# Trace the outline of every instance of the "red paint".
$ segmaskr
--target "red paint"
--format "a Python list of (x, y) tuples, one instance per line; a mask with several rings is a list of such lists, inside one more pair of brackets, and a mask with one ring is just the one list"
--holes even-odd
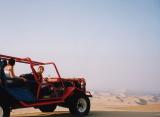
[[(44, 63), (42, 62), (34, 61), (27, 57), (28, 58), (11, 57), (13, 56), (1, 55), (0, 53), (0, 59), (4, 59), (7, 60), (11, 58), (14, 58), (16, 61), (17, 62), (28, 64), (29, 64), (31, 69), (34, 76), (34, 78), (37, 84), (37, 89), (35, 89), (36, 91), (36, 97), (38, 101), (39, 102), (29, 103), (31, 104), (22, 101), (18, 102), (20, 103), (22, 107), (27, 107), (38, 106), (50, 104), (54, 104), (63, 103), (66, 98), (72, 95), (73, 91), (76, 90), (85, 94), (90, 97), (92, 96), (91, 93), (86, 91), (86, 83), (84, 78), (61, 78), (61, 76), (55, 63), (53, 62), (48, 62)], [(61, 89), (65, 90), (64, 91), (64, 93), (62, 97), (56, 97), (44, 99), (40, 99), (39, 97), (41, 90), (41, 86), (43, 85), (42, 80), (39, 79), (37, 74), (34, 68), (34, 66), (41, 65), (47, 65), (49, 64), (53, 65), (54, 69), (55, 69), (57, 74), (58, 74), (57, 81), (58, 83), (60, 80), (61, 85)], [(73, 85), (74, 86), (70, 87), (65, 88), (64, 83), (64, 81), (68, 81), (72, 83)], [(74, 82), (78, 82), (79, 84), (83, 84), (84, 89), (79, 89), (81, 88), (76, 87), (76, 83)], [(48, 83), (47, 86), (51, 85), (53, 83)], [(56, 88), (52, 91), (54, 91), (58, 90), (58, 88)]]

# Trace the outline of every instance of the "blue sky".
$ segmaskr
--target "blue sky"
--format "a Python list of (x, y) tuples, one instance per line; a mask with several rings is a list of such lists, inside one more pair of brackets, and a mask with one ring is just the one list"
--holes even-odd
[(1, 44), (0, 49), (0, 53), (10, 55), (24, 57), (28, 56), (36, 60), (49, 61), (55, 61), (57, 64), (62, 75), (68, 77), (74, 77), (79, 76), (87, 79), (89, 89), (120, 89), (141, 90), (159, 92), (160, 88), (159, 84), (160, 80), (160, 23), (160, 1), (156, 0), (113, 0), (83, 0), (79, 1), (71, 0), (33, 0), (35, 1), (27, 0), (26, 1), (20, 0), (7, 0), (5, 1), (0, 1), (0, 38)]

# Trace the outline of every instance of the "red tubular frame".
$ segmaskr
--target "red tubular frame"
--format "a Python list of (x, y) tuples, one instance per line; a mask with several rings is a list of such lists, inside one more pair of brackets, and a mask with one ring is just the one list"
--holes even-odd
[[(23, 63), (30, 64), (31, 69), (33, 73), (35, 80), (36, 81), (38, 85), (36, 97), (37, 97), (37, 100), (38, 98), (40, 102), (37, 102), (29, 104), (22, 101), (18, 102), (24, 107), (28, 107), (37, 106), (51, 104), (63, 103), (66, 98), (72, 94), (73, 90), (78, 90), (87, 94), (88, 94), (89, 97), (93, 96), (89, 93), (91, 92), (87, 92), (77, 88), (75, 86), (71, 87), (67, 87), (69, 88), (65, 89), (64, 83), (59, 72), (57, 67), (55, 63), (53, 62), (46, 62), (46, 63), (34, 61), (27, 57), (28, 58), (22, 58), (10, 56), (0, 54), (0, 59), (4, 59), (7, 60), (11, 58), (14, 58), (16, 61), (17, 62)], [(46, 65), (48, 64), (52, 64), (56, 71), (58, 76), (58, 78), (60, 81), (62, 85), (63, 90), (67, 90), (62, 97), (53, 98), (43, 99), (39, 99), (39, 96), (40, 92), (42, 83), (39, 79), (34, 68), (34, 66), (39, 65)], [(80, 80), (80, 83), (82, 80), (85, 84), (85, 82), (84, 78), (81, 78), (77, 80)], [(74, 79), (64, 79), (70, 81), (74, 81)], [(47, 101), (44, 101), (45, 100)], [(41, 102), (42, 101), (44, 102)]]
[(35, 80), (36, 81), (38, 85), (37, 94), (37, 98), (39, 98), (40, 91), (41, 87), (41, 82), (40, 82), (38, 77), (36, 73), (35, 72), (34, 66), (37, 65), (43, 65), (52, 64), (54, 67), (58, 75), (58, 77), (60, 80), (62, 84), (62, 88), (64, 88), (64, 84), (61, 77), (57, 67), (54, 62), (50, 62), (44, 63), (30, 60), (32, 59), (28, 57), (26, 58), (21, 58), (10, 56), (0, 54), (0, 58), (3, 59), (7, 59), (7, 60), (11, 58), (13, 58), (17, 61), (15, 62), (27, 63), (25, 64), (30, 64), (31, 69), (33, 73)]

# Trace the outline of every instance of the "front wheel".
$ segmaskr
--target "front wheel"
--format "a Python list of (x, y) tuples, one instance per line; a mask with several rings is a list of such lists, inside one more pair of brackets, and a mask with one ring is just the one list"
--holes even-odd
[(10, 111), (9, 107), (2, 105), (0, 105), (0, 117), (10, 117)]
[(88, 114), (90, 110), (90, 101), (88, 97), (86, 95), (82, 94), (78, 94), (74, 96), (73, 95), (72, 100), (70, 104), (69, 109), (71, 113), (71, 114), (81, 116), (89, 115)]

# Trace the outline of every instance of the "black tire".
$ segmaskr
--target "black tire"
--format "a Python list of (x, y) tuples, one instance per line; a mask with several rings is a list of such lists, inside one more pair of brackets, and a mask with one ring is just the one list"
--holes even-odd
[(70, 102), (69, 109), (71, 114), (74, 115), (79, 116), (83, 116), (88, 115), (88, 114), (90, 111), (90, 101), (88, 97), (84, 94), (76, 94), (75, 96), (74, 94)]
[(8, 106), (0, 105), (0, 117), (10, 117), (10, 108)]
[(40, 106), (39, 109), (41, 112), (54, 112), (55, 108), (56, 110), (57, 105), (48, 105), (44, 106)]

